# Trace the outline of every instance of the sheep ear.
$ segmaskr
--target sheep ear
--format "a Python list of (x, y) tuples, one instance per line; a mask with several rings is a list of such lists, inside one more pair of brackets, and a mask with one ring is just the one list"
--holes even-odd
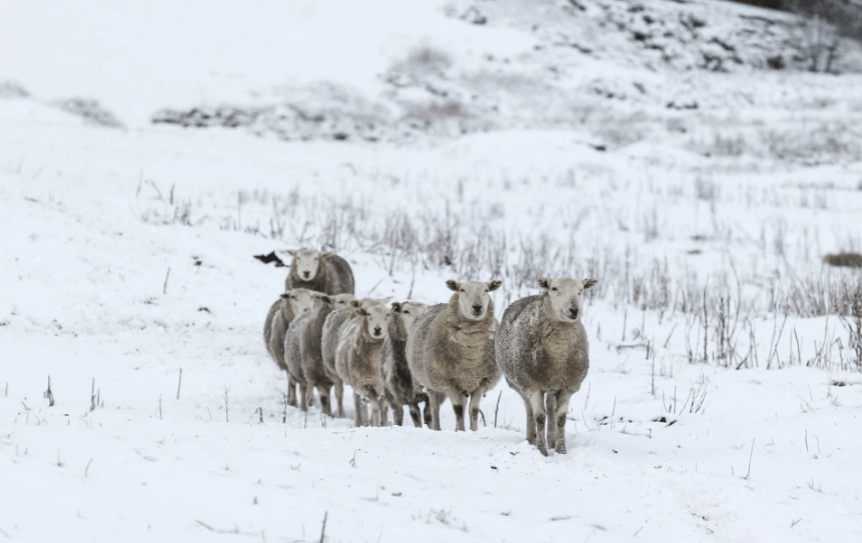
[(330, 256), (334, 254), (333, 252), (329, 251), (321, 251), (319, 255), (320, 258), (325, 258)]
[(458, 292), (460, 288), (461, 284), (458, 282), (450, 279), (446, 281), (446, 286), (451, 290), (455, 292)]
[(487, 284), (489, 291), (494, 291), (498, 289), (499, 289), (502, 284), (502, 280), (492, 280)]
[(355, 313), (360, 316), (366, 316), (369, 314), (367, 310), (366, 309), (361, 307), (357, 307), (355, 310)]
[(389, 297), (381, 298), (374, 301), (379, 304), (384, 305), (389, 302), (392, 298), (392, 296), (387, 296)]
[(284, 250), (280, 252), (284, 254), (290, 254), (290, 255), (295, 257), (298, 250)]
[(330, 304), (333, 302), (331, 298), (329, 296), (325, 295), (319, 295), (318, 298), (320, 300), (324, 303), (326, 304)]
[(547, 290), (550, 288), (550, 281), (547, 277), (542, 277), (538, 279), (538, 284), (542, 289)]
[(289, 299), (290, 295), (290, 293), (284, 293), (280, 295), (280, 298), (285, 299)]
[(350, 307), (355, 308), (360, 308), (361, 306), (361, 301), (359, 300), (354, 299), (349, 302)]
[(394, 313), (400, 313), (402, 309), (401, 304), (402, 303), (397, 302), (393, 302), (391, 305), (392, 309), (391, 312)]
[(593, 288), (598, 282), (598, 280), (593, 278), (588, 278), (583, 280), (583, 286), (584, 290)]

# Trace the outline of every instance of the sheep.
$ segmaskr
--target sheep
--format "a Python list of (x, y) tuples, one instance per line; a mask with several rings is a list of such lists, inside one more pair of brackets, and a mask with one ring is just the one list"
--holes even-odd
[[(340, 294), (333, 296), (319, 295), (321, 303), (317, 304), (309, 317), (302, 323), (302, 329), (298, 330), (300, 363), (303, 376), (306, 381), (308, 389), (316, 388), (320, 397), (321, 409), (325, 415), (332, 416), (332, 411), (330, 399), (330, 390), (333, 386), (334, 382), (327, 372), (323, 362), (322, 349), (322, 334), (324, 325), (330, 313), (338, 308), (346, 308), (356, 298), (351, 294)], [(343, 405), (339, 402), (342, 411), (341, 416), (343, 416)]]
[(336, 355), (336, 370), (342, 381), (350, 385), (354, 391), (355, 421), (356, 426), (362, 426), (365, 409), (361, 401), (366, 400), (370, 405), (372, 411), (370, 423), (375, 426), (385, 425), (387, 405), (383, 402), (385, 390), (380, 371), (380, 354), (388, 329), (387, 323), (390, 314), (384, 306), (375, 304), (364, 307), (354, 300), (352, 304), (357, 317), (348, 321), (339, 340)]
[(297, 250), (287, 250), (282, 252), (293, 256), (289, 273), (285, 281), (285, 289), (302, 288), (324, 293), (328, 295), (334, 295), (346, 293), (355, 294), (355, 284), (352, 270), (348, 262), (341, 257), (331, 252), (304, 248)]
[[(307, 411), (309, 401), (313, 396), (313, 388), (314, 384), (305, 373), (302, 365), (301, 338), (305, 330), (325, 305), (331, 305), (331, 299), (325, 294), (313, 292), (312, 296), (313, 302), (312, 306), (296, 317), (287, 330), (284, 337), (284, 361), (289, 375), (300, 388), (300, 402), (299, 406), (303, 411)], [(328, 387), (325, 394), (328, 405)], [(325, 408), (323, 401), (325, 400), (321, 396), (321, 405)], [(320, 382), (322, 388), (325, 382)]]
[(355, 300), (359, 306), (378, 304), (385, 304), (389, 299), (388, 297), (381, 300), (367, 298), (359, 300), (343, 298), (345, 295), (335, 295), (334, 309), (326, 318), (323, 325), (321, 336), (321, 350), (324, 369), (329, 379), (333, 381), (337, 405), (336, 416), (342, 418), (346, 417), (343, 405), (343, 382), (336, 371), (336, 355), (338, 343), (341, 337), (342, 328), (355, 314), (351, 302)]
[(402, 426), (404, 417), (403, 408), (407, 404), (415, 427), (421, 428), (423, 419), (418, 406), (419, 402), (425, 402), (425, 422), (430, 426), (430, 409), (427, 395), (416, 389), (406, 359), (406, 341), (415, 319), (428, 307), (424, 304), (411, 302), (393, 302), (388, 324), (388, 332), (382, 347), (380, 364), (381, 378), (384, 384), (387, 402), (392, 409), (395, 425)]
[(488, 293), (498, 289), (503, 282), (498, 279), (487, 283), (474, 281), (461, 283), (450, 279), (445, 285), (454, 292), (448, 304), (439, 304), (428, 309), (417, 318), (408, 337), (406, 349), (408, 365), (415, 382), (426, 389), (431, 407), (432, 430), (440, 430), (440, 405), (447, 397), (451, 400), (457, 421), (456, 431), (465, 431), (464, 411), (466, 400), (470, 397), (470, 426), (472, 431), (477, 431), (481, 399), (485, 392), (494, 387), (501, 377), (501, 372), (495, 361), (495, 334), (498, 323), (494, 315), (494, 305)]
[[(594, 278), (580, 279), (565, 277), (554, 279), (542, 277), (538, 281), (543, 293), (517, 300), (505, 310), (496, 339), (496, 350), (499, 364), (509, 385), (522, 397), (526, 409), (527, 423), (526, 439), (547, 457), (549, 447), (561, 454), (566, 454), (565, 423), (570, 399), (579, 389), (588, 372), (589, 364), (589, 346), (585, 329), (581, 321), (583, 291), (594, 287), (599, 282)], [(547, 442), (545, 436), (546, 411), (550, 413), (547, 430)]]
[[(284, 358), (284, 337), (295, 316), (300, 315), (311, 309), (313, 302), (312, 291), (305, 289), (292, 289), (284, 293), (271, 305), (265, 321), (264, 338), (267, 350), (280, 369), (287, 371), (287, 367)], [(296, 382), (288, 375), (288, 404), (296, 406)]]

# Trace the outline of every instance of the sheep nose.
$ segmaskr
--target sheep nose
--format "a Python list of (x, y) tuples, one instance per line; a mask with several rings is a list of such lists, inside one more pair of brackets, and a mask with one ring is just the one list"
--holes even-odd
[(308, 271), (304, 271), (303, 274), (305, 278), (309, 278), (310, 276), (310, 272)]
[(477, 314), (481, 313), (483, 308), (481, 304), (473, 304), (472, 307), (473, 311)]
[(567, 313), (570, 318), (574, 319), (578, 317), (578, 310), (576, 309), (569, 309)]
[(382, 328), (380, 327), (375, 327), (374, 330), (374, 334), (376, 335), (380, 335), (382, 330)]

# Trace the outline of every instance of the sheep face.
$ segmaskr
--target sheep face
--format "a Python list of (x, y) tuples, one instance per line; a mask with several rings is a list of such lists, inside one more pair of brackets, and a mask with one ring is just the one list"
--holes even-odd
[(356, 299), (354, 294), (339, 294), (334, 296), (330, 296), (334, 309), (339, 309), (346, 308), (350, 306), (350, 302)]
[(387, 333), (388, 327), (387, 322), (390, 313), (383, 305), (373, 305), (368, 307), (361, 307), (355, 308), (355, 313), (362, 318), (362, 325), (364, 325), (369, 336), (375, 339), (384, 339)]
[(316, 277), (323, 258), (333, 253), (325, 252), (305, 248), (297, 250), (288, 250), (284, 252), (293, 256), (292, 268), (296, 270), (296, 276), (305, 281), (310, 281)]
[(297, 316), (309, 311), (313, 308), (316, 299), (315, 292), (307, 289), (300, 288), (296, 289), (291, 289), (280, 296), (288, 302), (294, 315)]
[(565, 277), (554, 279), (543, 278), (537, 281), (547, 297), (548, 297), (553, 315), (558, 321), (567, 322), (574, 322), (578, 320), (582, 312), (582, 294), (584, 290), (594, 287), (598, 281), (592, 278), (584, 279), (576, 279)]
[(405, 331), (409, 332), (415, 320), (427, 307), (425, 304), (413, 302), (396, 302), (392, 304), (392, 312), (400, 314)]
[(452, 280), (446, 282), (447, 287), (458, 294), (458, 301), (459, 311), (464, 319), (478, 321), (486, 318), (490, 301), (489, 293), (501, 287), (502, 281), (498, 280), (493, 280), (487, 283), (483, 282), (473, 281), (462, 283)]

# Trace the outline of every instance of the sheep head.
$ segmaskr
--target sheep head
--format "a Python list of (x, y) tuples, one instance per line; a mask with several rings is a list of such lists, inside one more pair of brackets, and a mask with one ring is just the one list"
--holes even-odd
[(489, 293), (499, 288), (502, 284), (502, 280), (493, 280), (487, 283), (475, 281), (460, 283), (454, 280), (449, 280), (445, 282), (449, 289), (457, 293), (458, 297), (458, 305), (461, 315), (464, 319), (478, 321), (482, 320), (486, 318), (490, 301)]
[(581, 317), (583, 301), (582, 296), (583, 291), (592, 288), (598, 283), (597, 279), (590, 278), (584, 279), (575, 279), (568, 277), (553, 279), (542, 277), (538, 281), (539, 286), (543, 289), (543, 294), (549, 299), (551, 312), (556, 320), (563, 322), (575, 322)]

